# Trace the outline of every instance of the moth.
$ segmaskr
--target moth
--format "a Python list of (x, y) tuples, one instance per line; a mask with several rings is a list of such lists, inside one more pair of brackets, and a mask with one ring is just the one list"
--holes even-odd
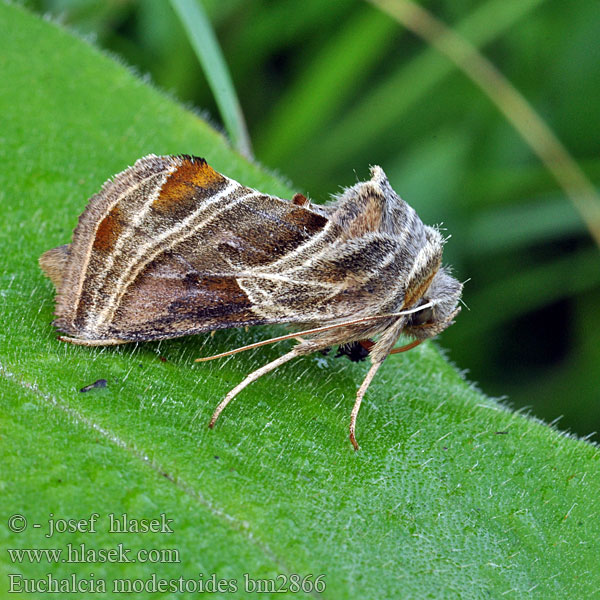
[[(292, 350), (248, 375), (218, 405), (208, 426), (213, 427), (224, 408), (245, 386), (294, 358), (337, 345), (352, 357), (358, 345), (369, 354), (371, 365), (358, 391), (350, 419), (350, 441), (358, 449), (355, 433), (357, 415), (366, 390), (387, 355), (408, 349), (448, 328), (458, 312), (462, 286), (442, 264), (443, 238), (437, 228), (425, 226), (412, 208), (395, 193), (381, 167), (371, 167), (371, 179), (354, 185), (325, 205), (316, 205), (300, 193), (288, 201), (244, 186), (212, 169), (204, 159), (187, 155), (171, 156), (147, 155), (103, 185), (81, 214), (71, 242), (48, 251), (39, 258), (41, 267), (57, 289), (54, 326), (63, 334), (59, 340), (81, 345), (100, 346), (171, 338), (226, 328), (285, 323), (300, 331), (207, 358), (211, 359), (292, 337), (298, 341)], [(409, 345), (393, 349), (401, 334), (414, 339)]]

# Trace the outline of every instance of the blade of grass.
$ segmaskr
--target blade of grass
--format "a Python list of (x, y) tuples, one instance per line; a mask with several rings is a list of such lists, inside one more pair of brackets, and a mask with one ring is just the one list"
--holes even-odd
[(171, 0), (171, 4), (187, 33), (190, 42), (202, 66), (218, 106), (226, 129), (236, 149), (248, 158), (252, 156), (251, 144), (242, 111), (224, 59), (214, 32), (200, 2), (196, 0)]
[(275, 106), (264, 125), (258, 128), (262, 133), (257, 143), (258, 155), (267, 163), (276, 164), (289, 157), (309, 143), (314, 134), (318, 132), (360, 85), (374, 63), (380, 59), (382, 53), (393, 37), (393, 32), (397, 30), (394, 21), (368, 6), (354, 15), (336, 31), (315, 57), (304, 65), (302, 71)]
[(592, 184), (551, 129), (521, 94), (496, 67), (481, 54), (475, 46), (457, 32), (447, 26), (422, 7), (409, 0), (369, 0), (443, 54), (468, 76), (492, 101), (542, 161), (580, 213), (596, 243), (600, 247), (600, 197)]
[(275, 2), (270, 2), (267, 9), (262, 3), (247, 1), (243, 18), (244, 24), (236, 34), (236, 52), (230, 57), (230, 61), (235, 61), (237, 73), (256, 73), (269, 61), (271, 56), (292, 46), (310, 47), (315, 35), (315, 30), (328, 31), (341, 22), (355, 4), (354, 0), (340, 0), (328, 3), (327, 10), (323, 10), (323, 0), (303, 0), (300, 11), (298, 0), (279, 0)]
[[(347, 163), (351, 157), (359, 155), (367, 145), (376, 143), (379, 137), (397, 125), (404, 114), (432, 92), (433, 88), (454, 71), (451, 63), (440, 61), (437, 52), (431, 48), (427, 48), (364, 96), (360, 103), (343, 117), (336, 120), (315, 143), (321, 150), (313, 156), (308, 155), (303, 163), (304, 171), (321, 168), (325, 156), (332, 167)], [(455, 29), (479, 47), (489, 43), (509, 29), (520, 19), (541, 4), (544, 0), (490, 0), (477, 8), (459, 23)], [(294, 179), (296, 175), (293, 170), (294, 164), (289, 164), (288, 175)], [(359, 139), (355, 133), (357, 125), (362, 129)]]
[[(544, 166), (539, 161), (525, 164), (512, 165), (490, 164), (484, 168), (480, 167), (472, 172), (468, 172), (464, 187), (472, 192), (464, 198), (467, 205), (479, 210), (488, 207), (500, 208), (521, 203), (523, 198), (531, 198), (556, 193), (555, 181)], [(579, 163), (593, 181), (600, 180), (600, 159), (592, 157), (586, 159), (579, 159)]]

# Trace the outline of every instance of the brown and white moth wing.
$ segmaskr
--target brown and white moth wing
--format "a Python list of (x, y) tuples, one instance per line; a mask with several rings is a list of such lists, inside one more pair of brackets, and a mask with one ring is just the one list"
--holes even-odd
[[(372, 179), (348, 189), (334, 204), (314, 207), (300, 194), (290, 202), (252, 190), (214, 171), (203, 159), (184, 156), (157, 157), (151, 154), (107, 183), (90, 201), (75, 230), (72, 244), (44, 253), (39, 262), (58, 287), (56, 327), (75, 338), (98, 342), (160, 339), (231, 327), (268, 323), (327, 323), (401, 310), (418, 300), (437, 271), (441, 255), (441, 238), (436, 230), (424, 226), (411, 208), (396, 195), (379, 166), (372, 169)], [(326, 337), (333, 344), (374, 335), (391, 325), (385, 321), (337, 332)]]
[[(127, 216), (143, 206), (145, 194), (149, 194), (174, 170), (174, 166), (169, 164), (160, 157), (150, 155), (137, 161), (134, 166), (129, 168), (105, 183), (100, 192), (91, 197), (86, 208), (80, 217), (69, 248), (69, 255), (63, 266), (59, 286), (57, 286), (57, 300), (55, 325), (64, 332), (77, 336), (84, 327), (86, 314), (89, 309), (94, 310), (95, 306), (86, 305), (86, 301), (95, 302), (102, 291), (90, 292), (91, 285), (97, 281), (104, 272), (100, 262), (104, 256), (109, 256), (111, 248), (118, 244), (118, 239), (125, 228)], [(58, 249), (53, 249), (44, 254), (40, 259), (41, 266), (47, 271), (45, 265), (52, 265), (58, 255)], [(127, 205), (127, 213), (122, 209)]]
[(67, 253), (57, 249), (49, 251), (39, 260), (44, 269), (58, 285), (56, 326), (65, 333), (84, 340), (143, 340), (177, 336), (225, 327), (294, 320), (252, 310), (252, 303), (237, 282), (258, 268), (276, 261), (309, 241), (329, 223), (326, 217), (310, 210), (308, 202), (292, 203), (252, 190), (216, 172), (201, 159), (184, 156), (163, 157), (147, 156), (110, 181), (92, 198), (80, 219)]
[[(292, 322), (299, 319), (295, 314), (281, 314), (272, 308), (280, 301), (269, 295), (270, 278), (260, 268), (276, 261), (310, 239), (327, 225), (326, 218), (279, 199), (253, 192), (243, 197), (242, 202), (234, 207), (226, 208), (196, 231), (183, 237), (145, 266), (121, 298), (110, 327), (110, 334), (127, 339), (154, 339), (198, 333), (216, 329), (269, 323)], [(250, 295), (248, 282), (257, 280), (259, 293)], [(261, 309), (266, 303), (266, 311)]]

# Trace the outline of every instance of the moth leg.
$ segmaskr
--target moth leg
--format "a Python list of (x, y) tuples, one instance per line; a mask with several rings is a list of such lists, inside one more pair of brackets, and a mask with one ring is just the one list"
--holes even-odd
[(392, 349), (389, 354), (395, 354), (407, 351), (417, 346), (426, 340), (422, 339), (417, 339), (412, 342), (404, 346)]
[(209, 428), (213, 428), (221, 413), (237, 394), (250, 384), (269, 372), (274, 370), (294, 358), (313, 351), (313, 349), (308, 350), (304, 349), (300, 350), (300, 345), (295, 347), (289, 352), (283, 355), (277, 359), (252, 372), (239, 384), (231, 390), (219, 404), (215, 410), (209, 423)]
[(350, 432), (350, 440), (355, 450), (359, 450), (359, 446), (356, 440), (355, 434), (355, 430), (357, 417), (364, 395), (381, 364), (383, 364), (383, 360), (373, 363), (368, 372), (357, 393), (355, 403), (351, 413), (350, 426), (349, 428)]
[[(415, 347), (425, 341), (424, 339), (417, 339), (406, 345), (398, 348), (395, 348), (390, 351), (390, 354), (395, 354), (407, 351)], [(357, 342), (369, 353), (375, 344), (376, 343), (371, 340), (368, 339)]]

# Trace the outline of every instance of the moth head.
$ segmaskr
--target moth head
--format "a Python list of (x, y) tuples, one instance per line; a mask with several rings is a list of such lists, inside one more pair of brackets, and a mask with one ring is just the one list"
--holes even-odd
[(424, 339), (435, 336), (452, 324), (454, 319), (460, 310), (459, 302), (462, 290), (462, 284), (450, 275), (444, 268), (440, 268), (432, 280), (427, 290), (423, 296), (412, 308), (425, 307), (409, 315), (403, 332), (408, 335), (420, 339)]

